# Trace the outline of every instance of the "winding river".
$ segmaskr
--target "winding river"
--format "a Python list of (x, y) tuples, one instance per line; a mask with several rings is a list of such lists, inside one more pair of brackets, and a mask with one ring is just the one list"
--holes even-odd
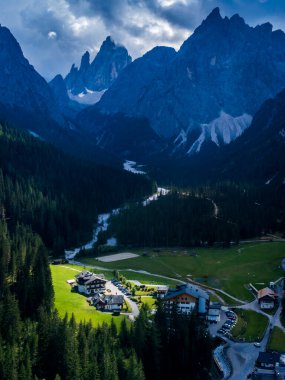
[[(94, 245), (98, 240), (99, 232), (107, 231), (109, 224), (110, 216), (118, 214), (122, 208), (117, 208), (112, 210), (108, 213), (99, 214), (98, 217), (97, 222), (95, 226), (93, 231), (93, 235), (91, 240), (85, 244), (81, 246), (71, 250), (65, 250), (65, 257), (67, 260), (71, 260), (75, 258), (78, 253), (82, 250), (86, 249), (92, 249)], [(145, 206), (152, 202), (157, 200), (159, 196), (164, 196), (168, 194), (170, 190), (165, 188), (158, 187), (156, 192), (154, 193), (146, 199), (143, 200), (142, 203)], [(135, 172), (133, 173), (138, 173), (138, 171), (135, 167), (136, 162), (132, 161), (127, 161), (128, 165), (126, 170)], [(107, 244), (114, 247), (117, 243), (115, 236), (107, 240)], [(142, 172), (138, 174), (146, 174)]]

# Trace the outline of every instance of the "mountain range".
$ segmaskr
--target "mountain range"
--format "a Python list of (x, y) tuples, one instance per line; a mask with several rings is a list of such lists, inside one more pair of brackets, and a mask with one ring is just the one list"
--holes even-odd
[(218, 8), (215, 8), (196, 30), (182, 45), (177, 53), (172, 49), (159, 47), (141, 57), (128, 66), (109, 90), (104, 95), (98, 105), (101, 111), (108, 114), (120, 112), (130, 116), (147, 117), (151, 126), (159, 136), (173, 140), (173, 151), (182, 149), (189, 154), (198, 153), (206, 140), (218, 145), (226, 144), (234, 140), (250, 125), (253, 116), (265, 100), (274, 96), (285, 87), (285, 34), (280, 30), (272, 31), (272, 25), (268, 23), (253, 28), (247, 25), (239, 15), (222, 18)]
[[(64, 78), (58, 74), (49, 84), (42, 78), (24, 56), (19, 44), (7, 28), (0, 26), (0, 119), (26, 129), (46, 140), (75, 155), (97, 161), (117, 165), (125, 159), (133, 159), (148, 165), (150, 172), (163, 178), (162, 172), (167, 173), (167, 180), (178, 175), (185, 177), (231, 177), (234, 170), (236, 177), (249, 178), (254, 174), (263, 180), (269, 176), (283, 171), (284, 126), (280, 127), (283, 115), (280, 105), (284, 102), (285, 74), (285, 35), (281, 30), (272, 31), (272, 25), (268, 23), (254, 27), (248, 26), (240, 16), (222, 17), (216, 7), (176, 52), (173, 48), (158, 46), (133, 62), (126, 48), (117, 44), (108, 36), (91, 64), (88, 51), (82, 57), (79, 69), (73, 65), (68, 75)], [(91, 103), (97, 103), (88, 107), (85, 103)]]

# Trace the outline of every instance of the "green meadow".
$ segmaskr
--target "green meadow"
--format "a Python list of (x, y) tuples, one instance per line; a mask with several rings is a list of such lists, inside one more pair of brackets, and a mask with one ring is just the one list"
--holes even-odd
[(232, 334), (234, 338), (249, 341), (258, 341), (262, 338), (266, 328), (268, 325), (268, 318), (263, 315), (251, 310), (236, 309), (235, 312), (238, 318), (236, 326), (232, 330)]
[(111, 323), (112, 318), (118, 327), (125, 316), (120, 316), (112, 317), (111, 314), (98, 311), (86, 301), (86, 297), (77, 293), (71, 291), (71, 286), (66, 281), (74, 278), (75, 274), (79, 272), (82, 268), (81, 267), (60, 265), (50, 265), (55, 295), (55, 306), (58, 311), (60, 316), (63, 317), (67, 312), (70, 317), (73, 313), (77, 322), (84, 321), (88, 322), (90, 320), (93, 326), (95, 327), (103, 323)]
[[(249, 283), (267, 286), (270, 281), (275, 281), (284, 274), (280, 267), (281, 259), (285, 257), (285, 244), (280, 242), (266, 242), (262, 243), (253, 243), (245, 244), (226, 249), (209, 248), (175, 249), (162, 249), (158, 252), (151, 249), (132, 250), (132, 252), (139, 254), (139, 257), (130, 259), (107, 263), (102, 263), (93, 257), (81, 259), (81, 261), (87, 264), (96, 265), (111, 269), (116, 269), (123, 272), (127, 278), (128, 274), (124, 270), (128, 269), (143, 270), (153, 274), (158, 274), (182, 280), (192, 279), (209, 286), (221, 289), (242, 300), (248, 301), (252, 299), (252, 294), (245, 288)], [(132, 277), (140, 280), (148, 276), (144, 274), (138, 274), (129, 272)], [(157, 278), (160, 282), (165, 284), (166, 280)]]
[(285, 333), (278, 327), (274, 327), (272, 331), (268, 345), (268, 349), (285, 353)]

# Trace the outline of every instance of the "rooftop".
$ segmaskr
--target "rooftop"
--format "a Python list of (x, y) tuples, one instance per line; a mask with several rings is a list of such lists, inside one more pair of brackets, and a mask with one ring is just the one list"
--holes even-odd
[(260, 363), (268, 364), (272, 364), (274, 365), (279, 362), (280, 358), (280, 353), (276, 352), (259, 352), (259, 354), (257, 360)]
[(107, 282), (104, 278), (104, 276), (102, 275), (98, 275), (93, 273), (89, 271), (83, 271), (81, 272), (75, 276), (78, 280), (82, 280), (86, 283), (84, 284), (88, 284), (97, 279), (98, 281), (99, 279), (104, 281)]
[(269, 296), (273, 298), (277, 297), (277, 294), (271, 289), (267, 287), (265, 288), (264, 288), (258, 291), (258, 299), (262, 298), (266, 296)]
[(183, 294), (187, 294), (193, 297), (198, 298), (203, 298), (207, 300), (209, 299), (209, 294), (205, 291), (197, 286), (196, 286), (192, 284), (183, 284), (181, 285), (177, 285), (176, 289), (169, 289), (164, 299), (165, 300), (173, 298)]

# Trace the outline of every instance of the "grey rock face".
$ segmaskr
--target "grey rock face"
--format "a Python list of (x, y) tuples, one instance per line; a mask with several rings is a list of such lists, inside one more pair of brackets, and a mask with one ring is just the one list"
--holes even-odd
[(87, 90), (92, 91), (101, 91), (109, 88), (114, 81), (125, 67), (131, 62), (131, 58), (128, 53), (125, 47), (121, 46), (115, 44), (111, 37), (108, 37), (103, 43), (99, 51), (94, 60), (90, 63), (90, 53), (86, 51), (81, 60), (81, 64), (79, 69), (72, 65), (70, 72), (66, 77), (65, 80), (66, 85), (73, 95), (83, 94), (87, 92)]
[[(229, 120), (248, 115), (247, 119), (253, 115), (264, 101), (270, 97), (275, 96), (285, 85), (285, 34), (281, 31), (272, 31), (272, 25), (268, 23), (253, 28), (247, 25), (242, 18), (237, 15), (222, 18), (217, 7), (183, 44), (177, 53), (166, 48), (158, 48), (138, 59), (128, 66), (112, 86), (103, 96), (99, 104), (100, 109), (106, 113), (122, 112), (127, 115), (145, 117), (149, 119), (152, 127), (159, 135), (175, 139), (183, 129), (187, 141), (190, 134), (196, 129), (198, 137), (203, 132), (203, 128), (219, 118), (221, 113), (228, 115)], [(222, 137), (228, 135), (228, 131), (221, 128), (215, 128), (220, 132), (221, 136), (216, 136), (213, 142), (219, 141), (230, 142)], [(187, 152), (196, 152), (188, 140)], [(236, 133), (230, 133), (233, 139), (239, 135), (239, 127)], [(168, 55), (162, 58), (162, 51)], [(211, 133), (207, 133), (208, 139), (211, 139)], [(159, 51), (160, 58), (154, 53)]]
[(71, 100), (68, 95), (66, 86), (63, 77), (60, 75), (58, 75), (53, 78), (53, 80), (49, 82), (49, 86), (51, 89), (55, 100), (62, 114), (72, 119), (76, 117), (77, 113), (83, 109), (85, 107), (74, 101)]
[(24, 56), (18, 43), (11, 33), (8, 28), (0, 26), (0, 98), (1, 108), (7, 110), (12, 113), (14, 108), (21, 109), (28, 113), (47, 115), (52, 119), (58, 123), (63, 123), (63, 119), (59, 111), (52, 93), (47, 83), (36, 71)]

